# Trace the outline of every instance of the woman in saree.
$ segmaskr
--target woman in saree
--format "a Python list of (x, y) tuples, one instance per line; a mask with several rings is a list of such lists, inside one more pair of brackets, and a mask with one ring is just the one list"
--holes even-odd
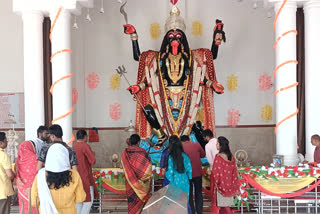
[(30, 141), (25, 141), (20, 144), (18, 151), (18, 156), (16, 162), (16, 175), (17, 175), (16, 179), (18, 190), (19, 206), (20, 214), (27, 214), (36, 213), (35, 207), (31, 207), (31, 201), (29, 200), (30, 196), (31, 188), (32, 184), (37, 173), (36, 166), (37, 168), (37, 157), (35, 148), (34, 144)]
[(233, 197), (240, 193), (240, 183), (238, 179), (238, 173), (236, 164), (235, 159), (230, 151), (229, 145), (229, 141), (224, 137), (219, 137), (216, 145), (219, 152), (215, 157), (212, 169), (210, 187), (211, 185), (212, 203), (212, 213), (219, 214), (232, 214), (230, 206), (232, 206), (234, 198)]

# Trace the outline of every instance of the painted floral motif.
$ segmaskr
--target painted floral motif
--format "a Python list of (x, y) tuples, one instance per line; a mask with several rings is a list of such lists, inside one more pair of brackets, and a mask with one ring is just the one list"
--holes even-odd
[(73, 105), (76, 105), (78, 101), (78, 92), (76, 88), (72, 88), (72, 101)]
[(110, 104), (109, 114), (112, 119), (115, 120), (119, 120), (121, 116), (121, 105), (118, 103), (113, 103), (115, 104)]
[(112, 90), (116, 90), (120, 89), (120, 81), (121, 79), (119, 75), (117, 74), (115, 74), (111, 76), (110, 81), (110, 87)]
[(203, 27), (202, 23), (198, 20), (194, 21), (192, 23), (192, 34), (198, 38), (201, 36), (202, 36), (203, 32)]
[(271, 121), (272, 119), (272, 108), (271, 106), (266, 104), (265, 106), (261, 108), (261, 112), (260, 116), (263, 121), (266, 122)]
[(158, 39), (160, 35), (161, 31), (160, 28), (161, 30), (159, 23), (154, 23), (150, 24), (150, 37), (154, 40)]
[(271, 76), (270, 76), (265, 73), (262, 75), (260, 75), (259, 79), (258, 83), (259, 81), (259, 90), (261, 91), (265, 91), (271, 88)]
[(231, 109), (228, 112), (228, 125), (232, 127), (236, 127), (238, 125), (239, 119), (239, 110)]
[(99, 76), (95, 72), (91, 72), (93, 73), (88, 74), (87, 79), (88, 87), (91, 89), (96, 89), (98, 87), (100, 80)]
[(229, 91), (233, 91), (237, 90), (238, 84), (238, 76), (236, 76), (233, 74), (230, 75), (232, 76), (228, 76), (227, 79), (228, 79), (227, 82), (227, 86)]

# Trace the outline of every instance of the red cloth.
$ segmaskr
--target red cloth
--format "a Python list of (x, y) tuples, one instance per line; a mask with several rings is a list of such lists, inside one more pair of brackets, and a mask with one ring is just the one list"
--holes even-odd
[(192, 168), (192, 177), (198, 177), (202, 176), (202, 172), (201, 159), (205, 157), (205, 152), (199, 143), (188, 142), (184, 142), (183, 145), (184, 152), (189, 156), (191, 162)]
[(212, 200), (212, 208), (213, 210), (217, 210), (217, 192), (218, 190), (220, 194), (225, 197), (231, 197), (240, 194), (240, 183), (238, 177), (238, 172), (235, 160), (233, 156), (232, 156), (232, 161), (226, 160), (221, 156), (221, 154), (217, 154), (215, 158), (212, 170), (211, 177), (211, 183), (210, 181)]
[[(37, 157), (35, 148), (32, 142), (28, 141), (23, 141), (20, 145), (18, 149), (18, 156), (16, 161), (17, 183), (19, 198), (20, 200), (19, 205), (20, 209), (20, 213), (27, 213), (28, 211), (30, 189), (37, 173), (36, 166), (37, 168)], [(22, 212), (22, 207), (24, 207), (24, 208)]]
[(320, 146), (318, 146), (315, 148), (314, 155), (314, 162), (320, 163)]
[[(79, 173), (82, 180), (84, 190), (85, 190), (86, 194), (86, 198), (84, 202), (91, 202), (90, 186), (96, 187), (94, 183), (92, 169), (92, 165), (96, 164), (96, 159), (93, 152), (90, 147), (86, 142), (80, 141), (78, 140), (73, 147), (74, 150), (79, 164), (77, 167), (77, 169)], [(98, 197), (97, 192), (95, 189), (95, 195), (96, 199)]]
[(151, 196), (150, 192), (151, 188), (151, 182), (152, 166), (150, 158), (148, 153), (143, 149), (137, 146), (130, 146), (126, 148), (122, 155), (121, 160), (123, 166), (126, 179), (126, 193), (128, 200), (128, 214), (135, 214), (140, 213), (145, 203), (149, 198)]

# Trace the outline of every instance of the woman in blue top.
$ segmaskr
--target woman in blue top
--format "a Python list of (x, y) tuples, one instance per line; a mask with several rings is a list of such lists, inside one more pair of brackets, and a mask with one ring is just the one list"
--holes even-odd
[(166, 178), (170, 181), (170, 184), (172, 184), (185, 192), (189, 194), (189, 180), (192, 179), (192, 168), (190, 160), (187, 154), (184, 153), (182, 144), (179, 138), (175, 135), (174, 135), (169, 138), (169, 144), (171, 144), (171, 147), (169, 151), (168, 165), (168, 169), (165, 174)]

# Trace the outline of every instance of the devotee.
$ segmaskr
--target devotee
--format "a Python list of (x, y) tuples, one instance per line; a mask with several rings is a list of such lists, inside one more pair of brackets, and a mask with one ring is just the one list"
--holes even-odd
[(18, 191), (19, 206), (20, 214), (25, 214), (36, 213), (35, 207), (31, 207), (30, 195), (31, 193), (31, 187), (35, 177), (38, 171), (36, 170), (37, 164), (37, 158), (35, 146), (32, 141), (23, 141), (19, 146), (18, 151), (18, 155), (15, 166), (16, 172), (16, 180)]
[(208, 142), (205, 147), (206, 157), (208, 161), (210, 166), (210, 170), (208, 171), (209, 175), (212, 168), (215, 156), (219, 153), (218, 152), (217, 147), (216, 149), (217, 140), (214, 136), (211, 130), (209, 129), (205, 129), (207, 130), (204, 130), (202, 134), (203, 134), (204, 139)]
[[(185, 153), (184, 152), (182, 144), (179, 138), (175, 135), (174, 135), (169, 138), (169, 142), (172, 144), (169, 152), (168, 165), (168, 169), (165, 174), (170, 183), (188, 194), (189, 197), (190, 186), (189, 188), (189, 182), (192, 178), (192, 169), (191, 162), (187, 154)], [(190, 206), (189, 204), (188, 209), (189, 213), (191, 213)]]
[(88, 136), (86, 131), (84, 130), (80, 130), (76, 132), (77, 141), (73, 147), (74, 151), (76, 152), (76, 156), (79, 164), (77, 168), (79, 173), (82, 180), (83, 186), (86, 193), (86, 198), (84, 202), (82, 203), (77, 203), (77, 214), (89, 214), (93, 202), (94, 196), (94, 190), (95, 186), (93, 178), (92, 169), (92, 165), (96, 164), (96, 159), (94, 153), (91, 149), (89, 145), (87, 143)]
[[(192, 213), (202, 214), (203, 203), (202, 188), (202, 169), (201, 158), (205, 158), (205, 152), (199, 143), (195, 143), (191, 142), (189, 137), (187, 135), (183, 135), (180, 139), (181, 139), (183, 147), (184, 152), (189, 156), (191, 162), (192, 170), (192, 178), (190, 181), (190, 187), (189, 202)], [(195, 205), (194, 207), (193, 193), (195, 189)]]
[(86, 197), (81, 178), (79, 174), (76, 170), (70, 169), (69, 152), (65, 146), (59, 143), (55, 143), (49, 147), (45, 164), (45, 168), (40, 169), (36, 177), (32, 186), (31, 198), (32, 206), (40, 207), (41, 214), (76, 214), (76, 203), (80, 203), (84, 201)]
[(314, 134), (311, 138), (311, 143), (313, 146), (317, 146), (316, 147), (314, 151), (314, 162), (320, 163), (320, 136), (316, 134), (315, 136)]
[(36, 139), (32, 141), (35, 145), (36, 150), (36, 154), (39, 155), (43, 146), (47, 144), (46, 143), (48, 140), (49, 137), (48, 133), (49, 135), (48, 128), (45, 126), (39, 126), (39, 128), (37, 130), (37, 137)]
[(144, 205), (150, 197), (152, 168), (152, 164), (149, 155), (145, 149), (139, 147), (140, 140), (140, 136), (136, 134), (130, 135), (130, 146), (127, 147), (123, 153), (121, 159), (121, 163), (124, 170), (126, 181), (126, 193), (128, 201), (128, 214), (135, 214), (140, 213)]
[(45, 146), (42, 148), (40, 153), (38, 157), (38, 161), (37, 170), (40, 170), (43, 166), (46, 161), (46, 157), (48, 149), (53, 145), (56, 144), (60, 144), (64, 146), (68, 150), (69, 154), (69, 159), (72, 169), (77, 170), (77, 167), (78, 163), (76, 155), (73, 149), (66, 144), (62, 139), (63, 133), (62, 129), (60, 125), (55, 124), (49, 127), (49, 135), (50, 141), (53, 143), (46, 146)]
[(230, 206), (232, 206), (234, 201), (233, 197), (240, 193), (239, 192), (240, 184), (238, 178), (238, 173), (236, 164), (235, 159), (232, 154), (229, 147), (229, 142), (226, 138), (222, 136), (218, 138), (217, 144), (217, 148), (219, 152), (216, 156), (214, 160), (211, 176), (210, 187), (211, 188), (212, 200), (211, 204), (212, 206), (212, 213), (224, 214), (232, 214)]
[(4, 149), (7, 147), (8, 142), (6, 136), (5, 132), (0, 132), (0, 213), (3, 214), (9, 214), (10, 210), (11, 196), (15, 194), (13, 190), (11, 181), (13, 180), (15, 176), (13, 171), (12, 170), (11, 160), (10, 157)]

